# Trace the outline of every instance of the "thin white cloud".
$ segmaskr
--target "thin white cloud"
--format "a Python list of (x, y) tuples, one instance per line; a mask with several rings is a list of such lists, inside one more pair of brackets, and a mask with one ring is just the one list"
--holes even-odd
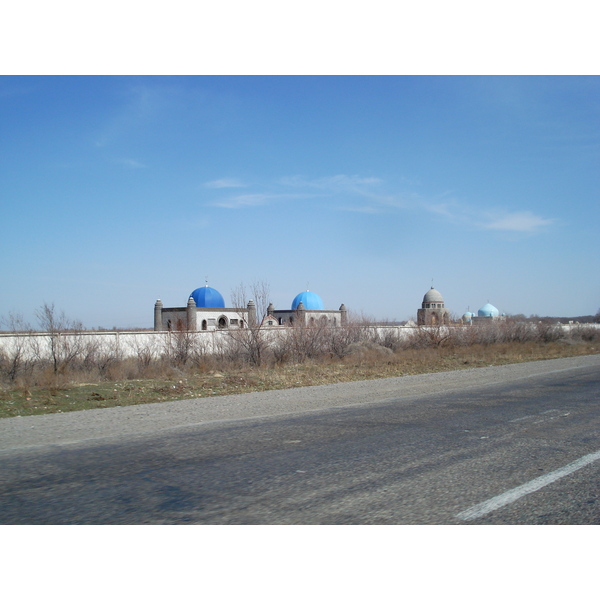
[(541, 232), (557, 220), (545, 218), (530, 211), (521, 211), (511, 212), (504, 210), (482, 210), (454, 200), (444, 202), (434, 203), (423, 203), (422, 205), (426, 210), (454, 223), (463, 223), (478, 229), (532, 234)]
[(247, 187), (238, 180), (233, 178), (223, 178), (203, 183), (204, 187), (213, 189), (234, 188)]
[(234, 196), (229, 198), (211, 203), (212, 206), (223, 208), (230, 208), (228, 209), (258, 206), (265, 205), (272, 198), (270, 195), (257, 193), (258, 194), (246, 194)]
[(346, 206), (338, 207), (337, 210), (348, 212), (353, 212), (367, 214), (380, 214), (385, 211), (380, 208), (376, 207), (372, 205), (364, 205), (360, 206)]
[(303, 194), (275, 193), (258, 193), (254, 194), (246, 194), (238, 195), (209, 203), (209, 205), (221, 208), (233, 209), (260, 206), (262, 206), (279, 201), (286, 201), (292, 199), (303, 199), (307, 196)]
[[(337, 174), (333, 176), (310, 179), (300, 176), (288, 176), (263, 186), (267, 191), (250, 194), (241, 194), (214, 200), (209, 204), (216, 207), (232, 209), (246, 208), (263, 206), (277, 202), (302, 199), (319, 199), (327, 201), (329, 209), (373, 215), (399, 210), (426, 211), (454, 224), (461, 224), (479, 229), (531, 234), (540, 232), (556, 221), (535, 214), (530, 211), (522, 211), (516, 212), (483, 210), (454, 199), (452, 192), (445, 192), (434, 199), (427, 199), (413, 193), (390, 194), (384, 188), (384, 181), (375, 177), (363, 177), (356, 175)], [(218, 190), (244, 186), (236, 178), (226, 178), (208, 182), (203, 186)]]
[(126, 158), (118, 159), (114, 160), (118, 164), (134, 169), (146, 168), (148, 166), (137, 160)]
[(309, 179), (299, 176), (284, 177), (280, 180), (280, 184), (287, 187), (301, 187), (313, 189), (317, 189), (331, 193), (352, 192), (362, 194), (369, 194), (371, 186), (382, 184), (382, 180), (372, 177), (362, 177), (355, 175), (350, 176), (342, 174), (331, 176), (313, 179)]
[(495, 218), (490, 222), (483, 225), (484, 228), (496, 230), (529, 233), (536, 233), (541, 230), (554, 223), (554, 219), (547, 219), (534, 214), (529, 211), (524, 211), (505, 215)]
[[(264, 205), (280, 201), (304, 199), (344, 197), (344, 204), (349, 208), (348, 200), (359, 197), (363, 203), (365, 198), (370, 201), (379, 201), (385, 205), (385, 198), (377, 195), (373, 188), (383, 182), (375, 177), (363, 177), (339, 174), (334, 176), (310, 179), (299, 176), (284, 177), (277, 181), (262, 185), (264, 191), (251, 194), (237, 195), (211, 201), (209, 205), (225, 208), (238, 208)], [(216, 190), (226, 190), (232, 188), (249, 187), (236, 178), (222, 178), (204, 183), (203, 187)], [(375, 212), (375, 209), (358, 208), (362, 212)]]

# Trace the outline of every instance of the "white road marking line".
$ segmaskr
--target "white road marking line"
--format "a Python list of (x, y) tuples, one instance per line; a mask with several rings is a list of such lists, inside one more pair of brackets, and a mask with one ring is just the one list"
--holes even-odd
[(456, 515), (456, 518), (463, 520), (473, 520), (513, 502), (528, 494), (538, 490), (555, 481), (574, 472), (591, 463), (600, 459), (600, 451), (586, 455), (563, 467), (532, 480), (531, 481), (476, 505)]

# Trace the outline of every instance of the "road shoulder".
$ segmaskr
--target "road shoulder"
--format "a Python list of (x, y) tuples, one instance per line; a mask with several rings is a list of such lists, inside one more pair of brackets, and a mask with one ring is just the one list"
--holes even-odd
[(93, 440), (101, 441), (126, 436), (145, 434), (173, 428), (212, 422), (297, 414), (308, 411), (379, 402), (387, 400), (412, 401), (429, 394), (503, 383), (559, 371), (600, 366), (600, 355), (585, 356), (410, 376), (280, 390), (207, 398), (195, 398), (169, 402), (25, 417), (15, 417), (0, 420), (0, 451), (6, 451)]

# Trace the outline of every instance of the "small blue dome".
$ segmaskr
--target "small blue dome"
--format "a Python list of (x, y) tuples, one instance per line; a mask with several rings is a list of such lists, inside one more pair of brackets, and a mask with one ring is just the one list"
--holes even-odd
[(294, 299), (292, 303), (291, 309), (296, 310), (300, 302), (302, 302), (305, 309), (310, 310), (324, 310), (323, 300), (318, 295), (314, 293), (309, 291), (305, 291), (298, 294)]
[(478, 310), (478, 317), (499, 317), (499, 310), (495, 307), (489, 303), (488, 303)]
[(208, 286), (204, 286), (194, 290), (190, 295), (194, 300), (197, 307), (210, 308), (224, 308), (225, 306), (224, 300), (221, 294), (215, 289)]

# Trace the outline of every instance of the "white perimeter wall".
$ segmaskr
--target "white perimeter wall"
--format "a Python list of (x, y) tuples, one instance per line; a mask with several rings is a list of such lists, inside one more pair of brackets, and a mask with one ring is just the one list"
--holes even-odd
[[(170, 353), (177, 344), (177, 336), (186, 335), (193, 336), (198, 344), (208, 353), (217, 353), (226, 348), (228, 343), (238, 335), (250, 330), (228, 330), (202, 331), (180, 333), (174, 332), (121, 332), (117, 331), (105, 332), (60, 333), (60, 340), (83, 356), (88, 352), (107, 353), (120, 357), (138, 356), (143, 353), (155, 357)], [(17, 351), (21, 351), (24, 358), (49, 358), (52, 339), (49, 333), (32, 333), (28, 334), (0, 334), (0, 350), (11, 356)], [(392, 336), (401, 339), (420, 329), (424, 330), (437, 328), (393, 326), (367, 327), (360, 325), (356, 328), (369, 330), (382, 336)], [(285, 327), (262, 328), (261, 334), (272, 340), (291, 334), (295, 328)], [(600, 328), (600, 324), (575, 324), (571, 325), (554, 325), (567, 333), (576, 328)]]

